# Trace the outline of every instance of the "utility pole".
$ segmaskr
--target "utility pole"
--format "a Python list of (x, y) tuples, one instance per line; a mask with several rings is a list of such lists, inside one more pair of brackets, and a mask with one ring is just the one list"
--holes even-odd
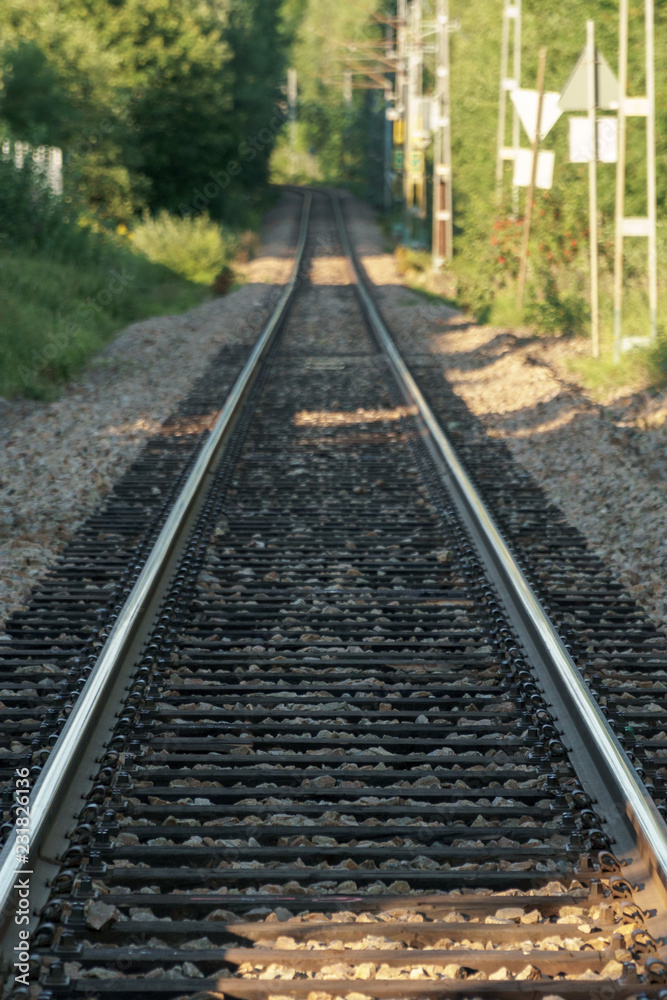
[(290, 154), (290, 171), (293, 178), (296, 172), (296, 120), (297, 98), (297, 70), (291, 66), (288, 70), (288, 82), (287, 86), (288, 106), (289, 128)]
[(448, 259), (452, 259), (453, 249), (452, 178), (450, 101), (449, 0), (437, 0), (436, 17), (436, 53), (434, 114), (433, 199), (433, 220), (432, 255), (434, 268), (439, 268)]
[(598, 235), (597, 212), (597, 170), (598, 148), (596, 110), (598, 106), (597, 79), (597, 55), (595, 43), (595, 22), (587, 19), (587, 46), (586, 53), (587, 67), (588, 117), (591, 139), (591, 154), (588, 165), (589, 179), (589, 229), (591, 285), (591, 324), (593, 357), (599, 357), (599, 304), (598, 281)]
[(422, 118), (423, 64), (422, 18), (422, 0), (411, 0), (409, 7), (408, 58), (408, 97), (406, 109), (406, 145), (405, 156), (406, 178), (405, 193), (408, 218), (424, 219), (426, 214), (425, 193), (425, 172), (424, 163)]
[(405, 105), (404, 160), (404, 203), (406, 214), (406, 233), (407, 231), (407, 212), (412, 202), (410, 189), (409, 160), (412, 146), (413, 116), (414, 112), (412, 95), (414, 88), (414, 76), (415, 72), (414, 55), (414, 41), (412, 7), (413, 0), (410, 0), (410, 6), (406, 5), (405, 40)]
[[(619, 75), (618, 150), (616, 192), (614, 293), (614, 361), (618, 361), (622, 352), (632, 347), (654, 343), (657, 337), (657, 269), (656, 202), (655, 126), (654, 37), (654, 0), (645, 0), (646, 96), (629, 98), (627, 94), (628, 80), (628, 0), (620, 0), (619, 53)], [(646, 237), (648, 246), (649, 335), (645, 337), (622, 337), (622, 316), (625, 237)], [(625, 218), (626, 158), (626, 117), (645, 117), (647, 148), (647, 217)]]
[(406, 92), (407, 72), (407, 0), (398, 0), (397, 35), (396, 95), (396, 103), (397, 121), (394, 127), (395, 131), (394, 140), (395, 145), (402, 145), (401, 186), (405, 206), (406, 202), (407, 184), (406, 180), (407, 128), (407, 96)]
[(538, 99), (534, 139), (532, 149), (532, 162), (530, 182), (527, 193), (526, 205), (517, 292), (517, 309), (522, 310), (527, 268), (527, 262), (535, 186), (536, 186), (541, 130), (547, 51), (546, 47), (541, 47), (539, 55), (537, 86)]
[[(514, 161), (520, 142), (520, 123), (517, 109), (513, 108), (512, 131), (512, 145), (509, 149), (505, 144), (508, 94), (520, 87), (521, 73), (521, 0), (504, 0), (501, 48), (501, 59), (499, 103), (496, 171), (496, 185), (498, 202), (502, 197), (504, 166), (506, 160)], [(509, 62), (510, 29), (513, 25), (513, 76), (508, 76)], [(518, 210), (518, 189), (513, 186), (513, 201), (514, 211)]]
[[(385, 89), (384, 153), (383, 176), (383, 203), (385, 214), (390, 214), (392, 206), (392, 177), (393, 123), (387, 115), (392, 99), (392, 89)], [(385, 58), (388, 63), (395, 56), (393, 41), (393, 28), (388, 22), (385, 26)]]

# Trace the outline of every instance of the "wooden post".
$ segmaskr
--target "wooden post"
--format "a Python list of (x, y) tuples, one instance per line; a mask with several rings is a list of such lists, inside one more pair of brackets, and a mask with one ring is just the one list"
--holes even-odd
[(532, 162), (530, 183), (528, 187), (526, 205), (517, 292), (517, 309), (522, 310), (526, 278), (528, 253), (534, 194), (537, 176), (542, 110), (543, 104), (547, 51), (546, 47), (541, 47), (539, 55), (537, 86), (538, 97), (535, 135), (532, 147)]
[(627, 78), (628, 37), (628, 0), (620, 0), (619, 47), (619, 99), (618, 122), (618, 143), (615, 209), (615, 251), (614, 274), (614, 359), (616, 363), (620, 360), (622, 331), (623, 252), (623, 224), (625, 205), (626, 116)]
[(594, 357), (599, 357), (599, 305), (598, 282), (598, 237), (597, 214), (597, 160), (598, 152), (596, 110), (598, 105), (597, 84), (597, 60), (595, 42), (595, 30), (594, 21), (588, 19), (587, 26), (588, 114), (589, 125), (591, 136), (591, 156), (589, 162), (589, 217), (591, 309), (592, 352)]
[(645, 0), (646, 52), (646, 84), (647, 106), (646, 131), (647, 147), (647, 205), (648, 227), (648, 273), (650, 320), (650, 341), (655, 344), (657, 337), (657, 312), (658, 298), (657, 275), (657, 231), (655, 133), (655, 81), (654, 58), (654, 0)]

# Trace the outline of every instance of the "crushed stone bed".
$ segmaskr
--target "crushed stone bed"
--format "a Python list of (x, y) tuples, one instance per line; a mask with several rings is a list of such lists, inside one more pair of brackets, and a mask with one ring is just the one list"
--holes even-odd
[(115, 480), (124, 473), (149, 437), (155, 433), (222, 347), (253, 344), (291, 272), (301, 197), (286, 192), (278, 205), (267, 214), (259, 254), (242, 269), (246, 284), (226, 297), (213, 299), (181, 315), (152, 318), (129, 326), (95, 359), (87, 371), (65, 389), (61, 398), (51, 403), (22, 399), (0, 402), (0, 451), (4, 457), (0, 471), (0, 629), (10, 613), (24, 608), (29, 593), (87, 516), (101, 503)]
[(444, 305), (429, 300), (405, 287), (370, 208), (357, 200), (345, 214), (353, 241), (370, 278), (374, 281), (382, 310), (406, 358), (424, 364), (428, 358), (442, 367), (443, 376), (483, 424), (490, 436), (503, 440), (513, 455), (610, 567), (626, 590), (662, 629), (667, 623), (667, 540), (664, 510), (667, 497), (667, 400), (659, 391), (618, 395), (603, 405), (591, 399), (567, 370), (568, 359), (589, 352), (588, 342), (555, 337), (534, 339), (529, 332), (479, 325)]
[[(667, 624), (667, 544), (663, 513), (667, 489), (667, 401), (660, 393), (620, 396), (604, 406), (590, 399), (566, 372), (566, 359), (588, 348), (559, 338), (534, 339), (525, 332), (476, 325), (444, 304), (431, 301), (405, 287), (370, 208), (357, 200), (346, 216), (355, 247), (376, 286), (381, 308), (409, 360), (432, 357), (452, 386), (493, 437), (500, 438), (604, 560), (614, 568), (621, 583), (661, 628)], [(253, 342), (291, 268), (299, 196), (288, 193), (268, 216), (258, 257), (244, 267), (248, 284), (225, 298), (213, 300), (183, 315), (150, 319), (130, 326), (56, 402), (0, 401), (0, 447), (4, 456), (0, 479), (0, 626), (9, 613), (24, 607), (27, 595), (81, 523), (98, 504), (222, 346)]]

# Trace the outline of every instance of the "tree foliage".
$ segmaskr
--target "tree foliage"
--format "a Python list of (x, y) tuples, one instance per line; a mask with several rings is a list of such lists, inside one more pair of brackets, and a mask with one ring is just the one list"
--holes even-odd
[(58, 144), (64, 149), (66, 181), (70, 195), (80, 195), (96, 218), (125, 221), (141, 208), (189, 211), (206, 184), (211, 192), (211, 174), (236, 161), (241, 167), (228, 185), (205, 197), (207, 210), (220, 218), (233, 211), (240, 199), (265, 181), (275, 130), (247, 156), (239, 157), (240, 147), (271, 122), (285, 69), (289, 27), (281, 16), (281, 0), (188, 0), (167, 6), (163, 0), (51, 0), (5, 0), (0, 8), (0, 133), (35, 144)]

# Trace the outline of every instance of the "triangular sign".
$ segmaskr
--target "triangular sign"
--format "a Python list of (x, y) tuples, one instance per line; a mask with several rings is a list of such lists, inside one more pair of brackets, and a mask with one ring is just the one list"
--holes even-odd
[[(585, 47), (577, 61), (561, 94), (559, 104), (561, 111), (566, 112), (576, 112), (587, 111), (589, 107), (588, 82), (588, 68)], [(597, 110), (617, 110), (619, 105), (619, 87), (617, 79), (606, 60), (600, 51), (596, 49), (596, 69), (597, 73), (596, 88), (596, 101), (595, 106)]]
[[(519, 88), (510, 92), (511, 99), (515, 106), (525, 130), (531, 142), (535, 140), (535, 131), (539, 96), (537, 91)], [(557, 92), (544, 92), (540, 128), (540, 139), (543, 140), (558, 120), (562, 112), (561, 108), (558, 103), (560, 96)]]

